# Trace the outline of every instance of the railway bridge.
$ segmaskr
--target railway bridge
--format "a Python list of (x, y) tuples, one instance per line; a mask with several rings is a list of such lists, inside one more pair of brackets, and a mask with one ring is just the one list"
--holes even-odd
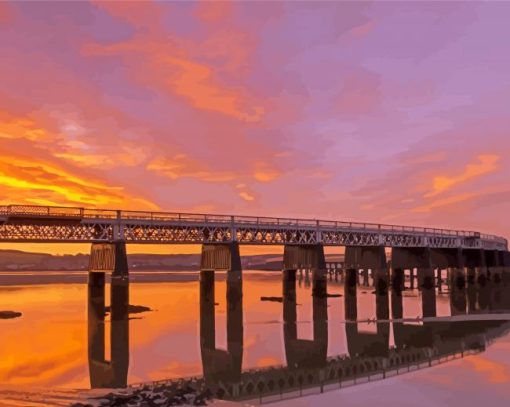
[[(247, 386), (216, 388), (233, 397), (249, 398), (255, 385), (272, 390), (280, 382), (295, 388), (289, 381), (300, 380), (292, 372), (313, 369), (310, 385), (325, 384), (325, 378), (337, 381), (340, 373), (352, 368), (350, 360), (330, 361), (327, 357), (327, 299), (328, 269), (333, 266), (325, 260), (324, 246), (345, 246), (343, 270), (346, 329), (350, 355), (365, 354), (378, 372), (383, 364), (391, 366), (392, 358), (408, 352), (408, 343), (419, 337), (427, 351), (420, 350), (414, 357), (418, 362), (431, 363), (430, 354), (447, 355), (450, 351), (439, 349), (433, 342), (435, 326), (428, 325), (418, 328), (396, 322), (401, 316), (405, 269), (416, 274), (422, 294), (423, 317), (434, 317), (436, 313), (435, 287), (437, 278), (442, 280), (441, 271), (447, 269), (451, 291), (452, 316), (463, 310), (485, 309), (490, 302), (485, 294), (487, 285), (493, 286), (510, 277), (510, 255), (505, 238), (477, 232), (376, 224), (331, 221), (218, 215), (88, 209), (84, 208), (15, 205), (0, 206), (0, 242), (37, 243), (91, 243), (88, 286), (88, 326), (91, 387), (122, 387), (126, 385), (129, 362), (129, 275), (126, 248), (127, 244), (202, 244), (200, 271), (200, 340), (205, 383), (210, 378), (221, 377), (223, 383), (240, 383), (240, 375)], [(276, 370), (265, 383), (257, 373), (240, 374), (243, 349), (242, 306), (242, 278), (240, 245), (283, 245), (282, 300), (287, 368)], [(299, 339), (296, 327), (296, 275), (298, 270), (311, 272), (312, 280), (314, 340)], [(374, 335), (360, 332), (357, 325), (357, 283), (361, 271), (367, 276), (371, 273), (376, 295), (377, 331)], [(215, 341), (214, 295), (215, 275), (216, 270), (227, 271), (227, 350), (217, 349)], [(104, 331), (105, 297), (105, 273), (111, 273), (111, 361), (105, 359)], [(391, 305), (397, 352), (389, 349), (389, 287), (392, 288)]]
[[(403, 284), (404, 270), (416, 270), (420, 285), (431, 284), (435, 270), (450, 269), (452, 280), (483, 279), (492, 274), (499, 278), (510, 264), (507, 239), (479, 232), (353, 222), (301, 219), (182, 213), (109, 210), (50, 206), (8, 205), (0, 207), (0, 242), (55, 243), (91, 243), (90, 272), (113, 272), (114, 277), (128, 275), (126, 244), (134, 243), (161, 244), (202, 244), (201, 270), (240, 270), (239, 245), (284, 245), (284, 272), (289, 275), (300, 269), (312, 270), (314, 281), (323, 279), (329, 264), (325, 262), (324, 246), (345, 246), (344, 268), (347, 278), (351, 273), (370, 270), (377, 284), (384, 284), (391, 265), (392, 284)], [(391, 249), (391, 258), (387, 258), (387, 249)]]

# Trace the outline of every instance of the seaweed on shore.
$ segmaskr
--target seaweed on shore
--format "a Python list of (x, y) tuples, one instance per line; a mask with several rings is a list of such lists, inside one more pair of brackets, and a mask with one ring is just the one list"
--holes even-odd
[[(188, 385), (183, 385), (175, 384), (163, 384), (153, 387), (145, 386), (135, 389), (130, 393), (111, 393), (95, 398), (100, 404), (100, 406), (109, 407), (132, 406), (145, 406), (149, 407), (156, 406), (182, 406), (186, 405), (199, 406), (206, 406), (208, 401), (212, 400), (212, 393), (208, 388), (196, 389)], [(91, 404), (75, 403), (70, 407), (87, 407), (92, 406)]]

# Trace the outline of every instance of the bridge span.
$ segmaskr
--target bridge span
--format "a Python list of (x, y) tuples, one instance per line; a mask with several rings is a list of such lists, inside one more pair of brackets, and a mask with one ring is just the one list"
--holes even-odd
[(469, 231), (338, 221), (202, 214), (91, 209), (71, 207), (18, 205), (0, 206), (0, 241), (29, 242), (108, 242), (122, 239), (128, 243), (163, 243), (182, 244), (238, 242), (242, 244), (278, 245), (289, 244), (346, 246), (424, 247), (499, 250), (508, 250), (507, 240), (501, 237)]
[[(320, 287), (328, 269), (324, 253), (324, 246), (345, 246), (343, 272), (347, 278), (353, 278), (361, 269), (367, 277), (370, 270), (376, 285), (385, 285), (391, 269), (391, 285), (403, 285), (405, 269), (413, 274), (415, 269), (420, 285), (432, 285), (435, 278), (441, 279), (441, 271), (447, 269), (452, 280), (484, 280), (492, 274), (499, 281), (510, 267), (510, 256), (507, 239), (477, 232), (377, 224), (297, 219), (159, 212), (108, 210), (49, 206), (9, 205), (0, 207), (0, 242), (58, 242), (63, 243), (88, 242), (92, 244), (89, 266), (89, 272), (113, 272), (113, 276), (128, 277), (126, 243), (173, 244), (202, 244), (201, 271), (227, 270), (241, 271), (239, 245), (284, 245), (283, 275), (291, 277), (296, 270), (312, 270), (314, 285)], [(387, 259), (386, 248), (391, 248), (391, 258)], [(91, 276), (91, 283), (97, 277)]]

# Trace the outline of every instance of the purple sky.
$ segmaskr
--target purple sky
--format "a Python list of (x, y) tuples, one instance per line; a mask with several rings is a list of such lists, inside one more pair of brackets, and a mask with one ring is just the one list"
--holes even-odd
[(510, 200), (509, 165), (507, 157), (510, 150), (510, 2), (349, 3), (345, 2), (128, 3), (106, 2), (0, 3), (0, 202), (150, 209), (360, 220), (481, 230), (508, 236)]

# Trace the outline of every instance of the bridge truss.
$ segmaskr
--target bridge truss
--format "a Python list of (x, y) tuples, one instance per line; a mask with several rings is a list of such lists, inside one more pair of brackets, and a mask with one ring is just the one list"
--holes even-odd
[(299, 219), (178, 213), (106, 210), (64, 207), (17, 205), (0, 206), (0, 241), (7, 242), (94, 242), (124, 240), (128, 243), (181, 244), (223, 243), (237, 241), (241, 244), (277, 245), (290, 244), (337, 246), (361, 246), (416, 247), (504, 250), (508, 247), (507, 240), (498, 236), (482, 234), (477, 232), (377, 224)]

